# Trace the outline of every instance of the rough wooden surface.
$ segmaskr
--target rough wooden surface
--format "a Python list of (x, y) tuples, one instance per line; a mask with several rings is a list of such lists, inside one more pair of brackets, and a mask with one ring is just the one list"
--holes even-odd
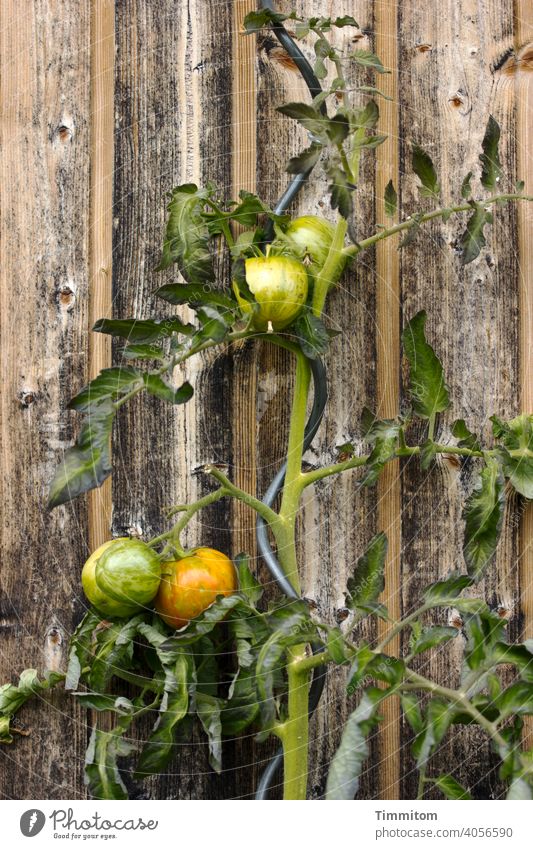
[[(109, 356), (104, 347), (89, 346), (87, 328), (98, 309), (125, 317), (150, 315), (160, 307), (152, 294), (164, 277), (154, 274), (165, 220), (166, 191), (181, 182), (214, 180), (228, 195), (253, 186), (272, 203), (287, 183), (282, 164), (306, 139), (291, 122), (274, 111), (279, 102), (307, 97), (300, 79), (270, 35), (249, 38), (239, 34), (241, 12), (255, 5), (247, 0), (151, 0), (115, 0), (100, 0), (91, 4), (2, 0), (1, 48), (2, 140), (1, 434), (5, 508), (2, 517), (1, 679), (12, 678), (25, 666), (63, 665), (65, 643), (83, 608), (78, 581), (88, 544), (107, 532), (151, 535), (163, 529), (163, 507), (195, 496), (201, 484), (190, 472), (203, 461), (229, 462), (239, 484), (262, 493), (283, 457), (292, 379), (288, 355), (251, 344), (198, 358), (183, 370), (197, 390), (193, 402), (175, 410), (145, 398), (122, 410), (115, 437), (111, 527), (106, 502), (92, 497), (89, 520), (84, 500), (48, 515), (43, 512), (45, 489), (60, 451), (72, 439), (78, 422), (64, 409), (69, 398)], [(328, 303), (329, 320), (339, 331), (326, 362), (331, 383), (329, 411), (307, 460), (322, 463), (334, 456), (335, 446), (356, 435), (363, 404), (392, 416), (401, 380), (399, 326), (423, 306), (428, 312), (428, 334), (443, 359), (457, 415), (479, 430), (494, 411), (511, 416), (532, 391), (526, 364), (531, 322), (527, 320), (530, 217), (501, 208), (487, 251), (463, 271), (449, 245), (457, 235), (457, 223), (435, 224), (399, 256), (392, 245), (365, 256)], [(438, 13), (417, 3), (358, 0), (345, 7), (315, 0), (298, 5), (307, 14), (352, 13), (361, 25), (356, 47), (379, 49), (398, 74), (386, 83), (394, 99), (383, 112), (392, 139), (363, 167), (354, 229), (365, 236), (382, 214), (378, 197), (391, 176), (407, 212), (415, 206), (415, 183), (409, 167), (412, 140), (429, 149), (440, 172), (444, 200), (457, 196), (463, 174), (476, 163), (488, 111), (503, 124), (505, 170), (526, 176), (531, 115), (527, 3), (518, 2), (515, 22), (511, 0), (445, 0)], [(355, 474), (322, 483), (307, 494), (300, 518), (303, 589), (332, 624), (351, 565), (373, 534), (385, 524), (392, 538), (388, 602), (406, 614), (416, 604), (422, 586), (461, 562), (461, 504), (473, 485), (473, 468), (444, 462), (425, 474), (413, 460), (375, 490), (358, 489)], [(82, 764), (88, 729), (70, 699), (24, 710), (34, 736), (0, 752), (2, 798), (83, 797)], [(148, 783), (153, 798), (233, 798), (250, 796), (271, 744), (256, 746), (250, 737), (225, 745), (225, 772), (218, 778), (208, 768), (205, 741), (195, 732), (182, 738), (168, 774)], [(408, 732), (393, 709), (373, 743), (360, 794), (367, 798), (416, 794)], [(519, 540), (517, 504), (510, 504), (497, 560), (484, 586), (488, 602), (505, 610), (514, 636), (521, 627), (520, 593), (527, 600), (528, 524)], [(311, 797), (322, 795), (326, 772), (351, 704), (346, 699), (344, 674), (332, 674), (312, 728)], [(486, 745), (475, 733), (463, 729), (442, 746), (436, 762), (482, 796), (501, 792)], [(235, 555), (244, 548), (254, 555), (253, 518), (247, 510), (220, 502), (192, 523), (188, 542), (210, 543)], [(458, 675), (459, 647), (425, 656), (421, 667), (450, 682)], [(314, 176), (297, 208), (329, 216), (326, 181)], [(110, 205), (109, 161), (114, 142), (113, 210)], [(513, 246), (518, 232), (521, 238), (522, 277)], [(438, 422), (443, 439), (449, 434), (451, 415)], [(218, 272), (224, 280), (230, 270), (221, 259)]]
[[(74, 415), (66, 411), (67, 401), (87, 379), (89, 168), (89, 3), (79, 2), (66, 13), (64, 2), (3, 2), (0, 30), (1, 175), (2, 207), (0, 231), (2, 257), (0, 298), (2, 499), (0, 649), (2, 680), (13, 680), (25, 666), (64, 668), (67, 641), (84, 608), (79, 581), (80, 567), (88, 552), (86, 507), (83, 502), (47, 514), (44, 510), (48, 483), (63, 450), (70, 444), (77, 426)], [(46, 699), (27, 709), (22, 720), (32, 731), (32, 737), (0, 750), (0, 785), (3, 798), (76, 798), (83, 795), (83, 758), (88, 739), (84, 719), (71, 700), (54, 700), (51, 706)]]

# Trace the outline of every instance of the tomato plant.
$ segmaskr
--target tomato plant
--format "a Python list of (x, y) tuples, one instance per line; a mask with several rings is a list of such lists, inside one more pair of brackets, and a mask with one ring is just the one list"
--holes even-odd
[[(252, 729), (260, 740), (275, 735), (282, 748), (260, 781), (256, 798), (265, 798), (278, 769), (282, 767), (285, 799), (306, 799), (309, 721), (319, 699), (328, 665), (347, 667), (348, 693), (359, 695), (328, 773), (326, 798), (354, 798), (368, 752), (367, 736), (380, 721), (381, 704), (396, 695), (413, 733), (413, 753), (419, 773), (419, 798), (432, 784), (450, 798), (469, 798), (470, 792), (452, 777), (431, 772), (431, 757), (453, 725), (474, 724), (489, 738), (510, 798), (533, 798), (533, 752), (521, 750), (522, 717), (533, 714), (533, 642), (511, 643), (504, 621), (475, 590), (494, 557), (509, 491), (524, 499), (533, 499), (533, 415), (525, 412), (510, 421), (492, 416), (492, 438), (485, 442), (457, 417), (450, 438), (441, 435), (438, 417), (454, 403), (437, 351), (426, 336), (426, 313), (421, 311), (407, 319), (401, 337), (408, 373), (403, 411), (385, 421), (363, 407), (360, 425), (330, 464), (306, 470), (302, 462), (326, 409), (327, 387), (322, 359), (332, 335), (323, 314), (328, 295), (346, 270), (378, 242), (401, 234), (400, 248), (413, 241), (426, 221), (456, 217), (460, 227), (457, 244), (464, 265), (478, 257), (495, 211), (502, 203), (531, 201), (520, 184), (508, 185), (498, 154), (500, 127), (491, 116), (487, 122), (477, 176), (470, 173), (455, 187), (456, 202), (441, 208), (439, 179), (429, 154), (414, 144), (411, 164), (419, 183), (420, 210), (406, 218), (399, 217), (397, 193), (390, 181), (384, 199), (390, 222), (364, 238), (354, 239), (350, 227), (361, 159), (380, 144), (378, 86), (354, 85), (360, 100), (352, 102), (353, 86), (345, 81), (347, 63), (374, 75), (387, 72), (377, 56), (365, 51), (340, 54), (328, 38), (333, 29), (358, 26), (352, 17), (303, 19), (295, 14), (279, 15), (266, 3), (244, 21), (248, 34), (270, 26), (296, 61), (310, 89), (311, 102), (284, 104), (279, 110), (310, 133), (309, 146), (288, 162), (291, 185), (274, 209), (258, 196), (242, 191), (237, 201), (222, 198), (214, 186), (180, 185), (171, 192), (160, 270), (176, 265), (182, 279), (162, 285), (155, 294), (166, 304), (190, 306), (196, 318), (191, 324), (172, 314), (146, 319), (100, 319), (93, 330), (125, 340), (121, 356), (135, 364), (105, 369), (71, 401), (71, 407), (86, 416), (77, 443), (66, 452), (50, 487), (50, 509), (100, 485), (111, 472), (110, 437), (117, 409), (143, 391), (171, 404), (184, 404), (192, 397), (190, 384), (173, 385), (174, 368), (203, 350), (245, 339), (290, 350), (296, 368), (286, 460), (263, 498), (237, 487), (227, 468), (210, 463), (198, 470), (212, 487), (197, 501), (170, 509), (168, 530), (147, 542), (118, 540), (95, 552), (84, 567), (83, 584), (92, 607), (74, 633), (65, 675), (39, 678), (34, 670), (25, 670), (17, 686), (9, 683), (0, 690), (0, 740), (12, 741), (11, 718), (30, 696), (61, 681), (81, 704), (97, 712), (112, 711), (115, 724), (95, 723), (87, 755), (86, 778), (94, 797), (127, 798), (118, 759), (132, 752), (127, 731), (138, 717), (155, 711), (158, 718), (136, 761), (135, 779), (165, 770), (184, 719), (193, 714), (207, 735), (212, 769), (221, 770), (222, 739)], [(424, 470), (445, 454), (475, 470), (476, 481), (464, 505), (464, 556), (456, 571), (425, 589), (418, 608), (396, 623), (381, 602), (388, 538), (379, 532), (357, 556), (337, 622), (318, 616), (300, 595), (296, 518), (305, 489), (333, 475), (355, 473), (361, 486), (374, 486), (386, 464), (398, 458), (417, 458)], [(235, 557), (235, 569), (225, 555), (203, 547), (185, 551), (180, 536), (196, 513), (223, 498), (236, 498), (256, 513), (258, 548), (281, 592), (277, 601), (266, 604), (245, 553)], [(459, 638), (464, 637), (462, 677), (457, 690), (419, 673), (415, 658), (434, 647)], [(285, 210), (314, 167), (323, 168), (329, 184), (333, 222), (307, 215), (292, 219)], [(357, 632), (359, 624), (370, 617), (382, 619), (389, 625), (382, 640), (364, 641)], [(296, 39), (312, 38), (317, 62), (311, 67), (282, 25), (289, 18)], [(216, 280), (212, 255), (214, 245), (232, 260), (230, 279)], [(230, 685), (216, 659), (233, 646), (234, 666)], [(408, 653), (399, 658), (388, 653), (397, 634), (408, 636)], [(455, 609), (457, 626), (442, 625), (441, 613)], [(332, 84), (321, 87), (330, 66), (334, 73)], [(136, 695), (124, 697), (123, 681)], [(512, 682), (502, 671), (513, 669)]]

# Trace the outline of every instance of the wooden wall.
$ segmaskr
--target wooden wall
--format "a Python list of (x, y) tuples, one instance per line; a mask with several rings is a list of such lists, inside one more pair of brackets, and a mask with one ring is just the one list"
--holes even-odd
[[(287, 182), (282, 163), (302, 144), (299, 131), (273, 109), (282, 101), (305, 98), (304, 87), (269, 34), (246, 39), (240, 32), (242, 15), (255, 5), (247, 0), (22, 0), (0, 0), (1, 207), (1, 521), (0, 678), (11, 679), (25, 666), (62, 668), (69, 636), (85, 608), (78, 580), (88, 550), (111, 534), (153, 534), (162, 530), (162, 507), (195, 496), (199, 484), (190, 471), (206, 460), (230, 461), (238, 484), (261, 493), (284, 455), (291, 362), (282, 353), (247, 345), (204, 355), (186, 366), (186, 376), (196, 387), (195, 401), (174, 411), (146, 399), (135, 401), (120, 417), (114, 443), (115, 476), (102, 490), (48, 515), (43, 508), (47, 486), (58, 458), (74, 437), (79, 422), (66, 408), (69, 397), (114, 356), (107, 343), (90, 335), (89, 326), (99, 316), (148, 316), (157, 308), (153, 292), (163, 279), (154, 273), (165, 219), (166, 191), (181, 182), (214, 180), (229, 196), (240, 188), (256, 189), (272, 203)], [(389, 240), (350, 272), (327, 306), (330, 323), (340, 331), (326, 360), (331, 387), (329, 411), (308, 459), (317, 462), (329, 459), (336, 445), (355, 433), (364, 403), (386, 416), (397, 412), (401, 391), (400, 328), (420, 307), (429, 311), (428, 334), (443, 359), (454, 402), (453, 413), (480, 430), (494, 411), (508, 417), (533, 404), (530, 374), (532, 238), (530, 210), (501, 209), (486, 252), (464, 270), (450, 246), (458, 230), (453, 221), (428, 227), (417, 243), (400, 254)], [(532, 63), (533, 13), (527, 0), (443, 0), (438, 11), (412, 0), (347, 0), (343, 5), (314, 0), (296, 6), (307, 14), (353, 14), (361, 25), (357, 47), (376, 49), (394, 73), (379, 80), (393, 99), (382, 103), (382, 124), (391, 137), (363, 167), (355, 227), (362, 236), (384, 217), (380, 199), (391, 176), (407, 212), (417, 203), (408, 150), (413, 140), (428, 148), (440, 172), (445, 200), (456, 194), (464, 173), (475, 164), (489, 110), (502, 124), (505, 169), (527, 180), (533, 139)], [(445, 460), (427, 473), (416, 462), (391, 466), (376, 490), (358, 490), (351, 475), (325, 482), (307, 496), (300, 522), (304, 594), (316, 599), (323, 614), (332, 617), (355, 557), (378, 528), (389, 533), (386, 600), (398, 616), (415, 606), (421, 587), (461, 562), (461, 505), (472, 484), (471, 476)], [(0, 750), (1, 798), (83, 798), (83, 757), (88, 737), (86, 719), (69, 698), (57, 696), (24, 711), (31, 736)], [(225, 771), (219, 778), (208, 770), (205, 744), (199, 736), (183, 742), (168, 774), (152, 781), (147, 792), (154, 798), (249, 798), (271, 746), (246, 739), (225, 745)], [(496, 563), (483, 585), (487, 600), (507, 610), (513, 635), (533, 629), (531, 514), (510, 503)], [(409, 797), (415, 788), (407, 730), (392, 702), (362, 779), (363, 797)], [(501, 792), (487, 748), (471, 730), (454, 731), (437, 756), (437, 762), (483, 797)], [(311, 796), (318, 797), (348, 710), (341, 674), (332, 675), (312, 731)], [(216, 504), (190, 529), (190, 542), (203, 540), (234, 554), (245, 548), (254, 555), (253, 518), (245, 508)], [(458, 675), (459, 654), (439, 649), (420, 666), (452, 684)], [(328, 216), (327, 185), (317, 175), (298, 207)], [(442, 422), (442, 437), (448, 436), (451, 417)], [(229, 271), (221, 259), (220, 277)]]

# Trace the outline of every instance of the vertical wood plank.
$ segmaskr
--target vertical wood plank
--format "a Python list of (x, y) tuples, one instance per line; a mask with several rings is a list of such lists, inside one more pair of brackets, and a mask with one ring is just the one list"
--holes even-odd
[[(533, 179), (531, 166), (533, 143), (533, 81), (531, 77), (530, 63), (533, 52), (533, 10), (530, 3), (521, 0), (517, 0), (515, 11), (517, 128), (517, 148), (518, 176), (525, 181), (525, 193), (533, 194)], [(532, 231), (533, 213), (529, 204), (523, 204), (518, 210), (519, 266), (519, 347), (521, 410), (525, 412), (533, 412), (533, 248)], [(524, 503), (520, 537), (520, 603), (524, 620), (523, 637), (530, 638), (533, 633), (533, 504)], [(531, 717), (525, 717), (525, 745), (533, 746), (533, 722)]]
[[(411, 2), (400, 5), (399, 48), (401, 123), (401, 201), (406, 215), (422, 207), (411, 168), (411, 142), (417, 142), (431, 154), (439, 175), (444, 204), (458, 197), (462, 178), (471, 169), (478, 180), (481, 143), (488, 116), (491, 112), (502, 126), (502, 159), (511, 183), (515, 172), (513, 87), (501, 69), (501, 58), (512, 43), (512, 3), (460, 1), (440, 4), (438, 16), (433, 9)], [(489, 416), (499, 410), (503, 416), (516, 414), (518, 391), (517, 333), (518, 281), (515, 255), (505, 249), (516, 233), (515, 212), (507, 206), (499, 210), (487, 247), (471, 265), (461, 268), (453, 248), (465, 222), (454, 219), (426, 228), (413, 245), (401, 251), (402, 306), (404, 323), (423, 307), (428, 311), (427, 335), (443, 362), (453, 406), (440, 420), (438, 440), (449, 440), (451, 421), (460, 416), (487, 440), (491, 439)], [(421, 472), (418, 462), (407, 462), (404, 467), (402, 518), (402, 606), (405, 614), (418, 604), (423, 587), (457, 567), (464, 568), (462, 506), (476, 482), (477, 463), (456, 464), (444, 458), (432, 470)], [(474, 796), (491, 798), (502, 792), (487, 740), (475, 729), (453, 729), (431, 763), (432, 775), (445, 770), (470, 787)], [(506, 512), (503, 533), (496, 560), (477, 589), (494, 609), (500, 606), (509, 615), (511, 636), (516, 636), (519, 620), (518, 543), (511, 501)], [(454, 688), (458, 683), (463, 646), (461, 635), (452, 644), (419, 658), (420, 671)], [(405, 728), (403, 741), (406, 753), (403, 772), (402, 797), (416, 797), (416, 776), (410, 772)], [(421, 439), (422, 429), (411, 437)]]
[[(0, 175), (2, 184), (0, 297), (1, 387), (0, 430), (3, 491), (1, 524), (0, 681), (14, 680), (25, 667), (64, 669), (68, 640), (83, 610), (79, 578), (86, 551), (87, 513), (84, 501), (45, 513), (48, 484), (65, 449), (70, 446), (78, 426), (77, 415), (67, 412), (66, 403), (87, 380), (87, 334), (89, 179), (89, 67), (90, 15), (89, 2), (65, 3), (58, 0), (18, 2), (4, 1), (1, 7), (0, 38)], [(20, 718), (32, 735), (0, 749), (0, 782), (2, 798), (79, 798), (85, 795), (82, 781), (83, 759), (87, 742), (85, 719), (73, 700), (58, 693), (23, 709)]]
[[(112, 237), (113, 203), (114, 129), (114, 18), (115, 12), (113, 0), (93, 0), (91, 22), (91, 191), (90, 217), (89, 331), (97, 319), (112, 316)], [(89, 547), (91, 552), (109, 538), (112, 505), (111, 480), (107, 480), (102, 487), (89, 493)], [(89, 332), (89, 376), (92, 380), (100, 371), (111, 364), (111, 337)]]
[[(378, 243), (376, 250), (376, 280), (377, 294), (376, 317), (376, 343), (377, 415), (381, 418), (393, 419), (398, 415), (400, 395), (400, 286), (398, 238), (391, 238)], [(398, 41), (397, 24), (398, 2), (388, 0), (377, 0), (374, 13), (376, 53), (391, 73), (383, 77), (382, 89), (392, 100), (380, 100), (380, 132), (388, 134), (388, 139), (377, 151), (376, 184), (376, 221), (385, 222), (384, 196), (386, 184), (392, 179), (395, 188), (399, 185)], [(394, 620), (400, 619), (401, 580), (400, 575), (401, 547), (401, 497), (400, 464), (397, 460), (386, 465), (378, 482), (378, 527), (387, 534), (388, 544), (383, 600)], [(399, 798), (400, 758), (401, 752), (399, 702), (396, 698), (386, 700), (383, 707), (383, 721), (379, 728), (380, 762), (380, 798), (391, 799)], [(389, 653), (398, 655), (400, 647), (399, 638), (395, 638), (388, 646)], [(389, 626), (380, 620), (379, 627), (380, 639), (386, 634)]]

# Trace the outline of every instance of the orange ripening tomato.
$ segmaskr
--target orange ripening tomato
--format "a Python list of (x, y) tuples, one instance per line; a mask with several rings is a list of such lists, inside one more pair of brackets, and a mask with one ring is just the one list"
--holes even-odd
[(212, 604), (219, 595), (228, 596), (238, 590), (237, 575), (232, 561), (223, 553), (211, 548), (197, 548), (189, 555), (177, 561), (167, 561), (162, 563), (161, 583), (155, 601), (155, 608), (160, 617), (171, 627), (178, 629), (188, 624), (190, 620), (198, 616)]

